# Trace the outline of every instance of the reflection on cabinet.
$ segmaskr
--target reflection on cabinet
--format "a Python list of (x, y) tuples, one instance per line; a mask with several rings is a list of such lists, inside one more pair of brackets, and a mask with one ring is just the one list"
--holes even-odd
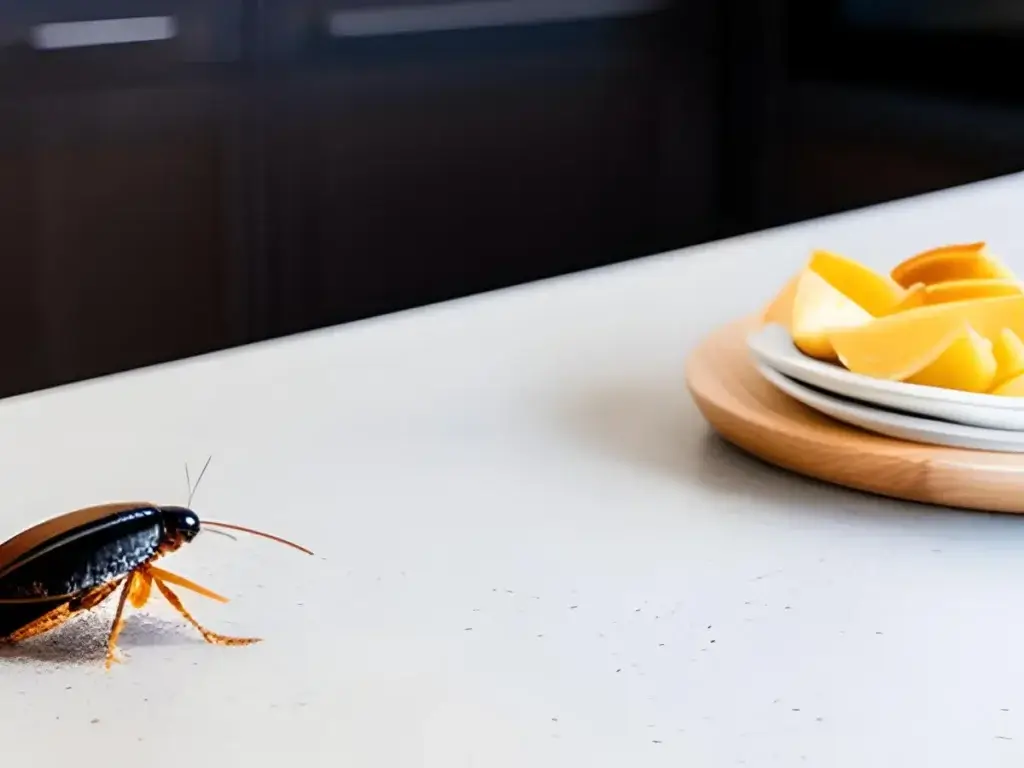
[(892, 90), (835, 85), (807, 84), (789, 88), (790, 98), (786, 124), (786, 163), (790, 176), (783, 195), (774, 200), (779, 221), (804, 219), (959, 185), (1024, 169), (1024, 110), (967, 104)]
[(714, 14), (711, 0), (413, 0), (391, 3), (363, 0), (8, 0), (0, 4), (0, 297), (0, 351), (8, 365), (0, 377), (0, 396), (80, 379), (605, 264), (699, 241), (717, 233), (717, 82)]
[[(338, 39), (317, 26), (328, 15), (310, 12), (307, 25), (270, 25), (291, 35), (275, 41), (280, 73), (267, 84), (268, 184), (275, 326), (287, 331), (348, 320), (649, 253), (657, 226), (659, 97), (656, 20), (639, 19)], [(694, 109), (695, 119), (710, 119), (709, 113)]]
[[(5, 45), (0, 51), (0, 111), (5, 117), (0, 139), (0, 200), (5, 252), (0, 300), (8, 316), (0, 344), (20, 362), (0, 376), (0, 394), (103, 374), (228, 346), (241, 339), (240, 303), (229, 298), (239, 288), (235, 247), (239, 227), (236, 126), (241, 96), (218, 69), (239, 56), (240, 14), (222, 2), (91, 2), (89, 19), (117, 20), (124, 17), (172, 20), (163, 26), (166, 37), (120, 41), (132, 28), (77, 26), (82, 15), (32, 0), (7, 16)], [(141, 25), (134, 33), (151, 37), (162, 27)], [(217, 18), (234, 22), (224, 32), (213, 23)]]

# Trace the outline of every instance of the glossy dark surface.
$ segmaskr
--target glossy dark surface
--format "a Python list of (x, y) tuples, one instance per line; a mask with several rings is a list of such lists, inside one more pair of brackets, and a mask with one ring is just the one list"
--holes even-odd
[(201, 523), (195, 512), (187, 507), (173, 506), (161, 506), (160, 510), (166, 538), (178, 540), (182, 543), (190, 543), (201, 530)]
[[(121, 577), (153, 556), (165, 537), (164, 514), (158, 507), (141, 506), (122, 510), (84, 525), (69, 529), (42, 541), (9, 563), (3, 563), (0, 569), (0, 599), (79, 593)], [(66, 598), (28, 604), (0, 604), (0, 637), (7, 635), (67, 600)]]

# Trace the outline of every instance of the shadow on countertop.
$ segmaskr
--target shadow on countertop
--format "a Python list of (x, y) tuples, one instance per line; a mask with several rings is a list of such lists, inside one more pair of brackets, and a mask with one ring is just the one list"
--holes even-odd
[[(14, 663), (74, 665), (103, 665), (106, 655), (107, 641), (111, 626), (111, 617), (105, 614), (95, 613), (75, 618), (51, 632), (14, 645), (0, 645), (0, 667)], [(135, 648), (181, 646), (205, 642), (190, 627), (182, 623), (142, 614), (133, 614), (127, 618), (118, 640), (119, 657), (123, 659)]]
[(776, 514), (813, 518), (840, 524), (869, 522), (889, 528), (911, 529), (924, 523), (941, 524), (948, 535), (967, 535), (1011, 540), (1023, 535), (1016, 533), (1024, 522), (1021, 516), (933, 506), (881, 497), (809, 478), (775, 467), (733, 446), (712, 430), (688, 395), (683, 380), (649, 380), (624, 378), (595, 383), (593, 387), (575, 392), (553, 416), (558, 429), (607, 458), (662, 478), (728, 498), (750, 500), (750, 510), (769, 508)]

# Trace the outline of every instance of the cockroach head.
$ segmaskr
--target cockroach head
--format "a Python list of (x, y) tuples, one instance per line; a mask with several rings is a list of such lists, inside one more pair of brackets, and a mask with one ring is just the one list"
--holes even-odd
[(176, 506), (165, 506), (161, 508), (165, 530), (168, 535), (185, 543), (191, 542), (200, 531), (201, 525), (197, 514), (188, 508)]

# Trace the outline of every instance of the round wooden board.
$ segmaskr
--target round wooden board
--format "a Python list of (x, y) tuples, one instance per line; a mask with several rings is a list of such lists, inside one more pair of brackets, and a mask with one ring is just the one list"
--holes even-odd
[(771, 464), (830, 483), (890, 497), (931, 504), (995, 512), (1024, 513), (1024, 456), (917, 444), (876, 435), (842, 423), (806, 407), (774, 388), (756, 371), (746, 348), (746, 337), (758, 321), (750, 317), (719, 328), (698, 346), (687, 361), (686, 379), (689, 390), (704, 417), (724, 439)]

